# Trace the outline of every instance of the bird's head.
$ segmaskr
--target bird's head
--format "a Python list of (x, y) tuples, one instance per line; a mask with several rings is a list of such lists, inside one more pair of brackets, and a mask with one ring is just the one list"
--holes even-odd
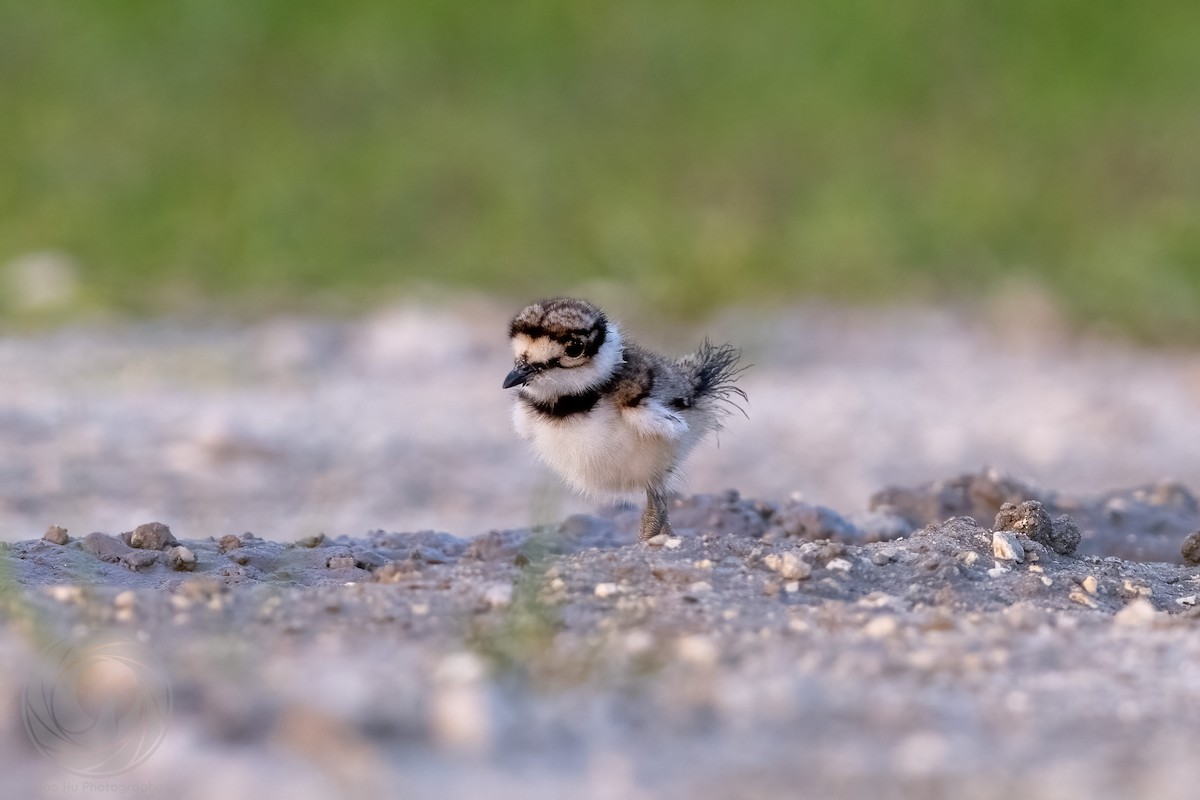
[(522, 310), (510, 323), (509, 333), (514, 355), (514, 367), (504, 380), (503, 387), (523, 386), (523, 391), (540, 399), (551, 400), (593, 388), (609, 380), (621, 359), (621, 343), (619, 331), (600, 309), (587, 301), (567, 297), (536, 302)]

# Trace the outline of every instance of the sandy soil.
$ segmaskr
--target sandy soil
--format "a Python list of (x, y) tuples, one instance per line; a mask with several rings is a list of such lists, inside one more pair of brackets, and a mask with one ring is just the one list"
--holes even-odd
[[(509, 433), (499, 381), (506, 367), (495, 309), (458, 316), (400, 312), (359, 323), (275, 322), (243, 329), (154, 326), (10, 339), (0, 346), (0, 442), (7, 452), (0, 514), (8, 544), (0, 546), (0, 792), (3, 796), (288, 797), (708, 797), (1191, 798), (1200, 776), (1194, 749), (1200, 730), (1200, 570), (1181, 555), (1200, 518), (1191, 486), (1200, 481), (1200, 395), (1195, 357), (983, 330), (951, 315), (899, 315), (883, 319), (811, 311), (757, 324), (731, 318), (712, 327), (739, 331), (752, 359), (750, 421), (733, 420), (719, 448), (699, 452), (692, 483), (711, 492), (676, 500), (670, 514), (679, 537), (656, 549), (633, 543), (637, 508), (592, 509), (558, 499)], [(131, 751), (104, 751), (117, 772), (101, 779), (80, 766), (114, 737), (56, 750), (37, 723), (48, 685), (93, 720), (138, 719)], [(68, 658), (106, 649), (108, 670), (80, 673)]]

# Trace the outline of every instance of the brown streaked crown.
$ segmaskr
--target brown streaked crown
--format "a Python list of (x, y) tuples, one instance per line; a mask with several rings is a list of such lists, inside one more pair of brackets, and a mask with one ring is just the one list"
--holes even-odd
[(537, 302), (528, 306), (515, 316), (510, 324), (509, 332), (510, 338), (523, 334), (533, 339), (544, 337), (563, 344), (577, 339), (586, 345), (588, 355), (594, 355), (605, 341), (608, 321), (603, 311), (588, 301), (571, 298), (555, 298)]

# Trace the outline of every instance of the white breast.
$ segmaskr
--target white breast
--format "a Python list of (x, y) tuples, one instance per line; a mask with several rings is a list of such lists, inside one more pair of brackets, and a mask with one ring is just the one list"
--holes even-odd
[(544, 417), (518, 401), (514, 408), (514, 425), (518, 433), (531, 441), (539, 457), (575, 488), (584, 493), (602, 495), (643, 490), (651, 483), (668, 483), (674, 469), (695, 443), (696, 438), (683, 420), (655, 403), (647, 402), (635, 409), (620, 409), (603, 398), (595, 407), (588, 412), (557, 419)]

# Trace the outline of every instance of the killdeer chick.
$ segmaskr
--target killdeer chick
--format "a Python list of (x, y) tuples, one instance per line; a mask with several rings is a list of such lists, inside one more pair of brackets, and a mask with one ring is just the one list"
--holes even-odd
[(696, 352), (674, 360), (649, 351), (624, 338), (618, 326), (596, 306), (582, 299), (559, 298), (532, 303), (513, 318), (509, 333), (516, 363), (503, 382), (504, 389), (518, 387), (513, 415), (516, 432), (530, 441), (538, 455), (574, 488), (587, 495), (606, 496), (645, 489), (647, 500), (638, 537), (643, 541), (671, 531), (665, 501), (685, 457), (704, 436), (719, 429), (730, 408), (737, 408), (735, 397), (746, 400), (746, 393), (736, 386), (739, 353), (729, 345), (715, 346), (706, 341)]

